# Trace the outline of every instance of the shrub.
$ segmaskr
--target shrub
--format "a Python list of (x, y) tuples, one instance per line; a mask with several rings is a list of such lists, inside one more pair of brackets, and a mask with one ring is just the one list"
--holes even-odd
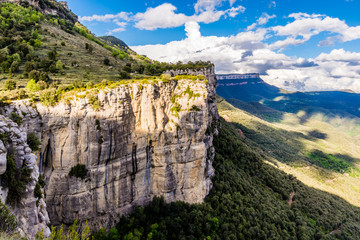
[(50, 81), (50, 78), (47, 73), (43, 72), (40, 74), (39, 81), (47, 82), (46, 83)]
[(61, 46), (65, 46), (66, 45), (64, 41), (62, 41), (61, 44)]
[(23, 118), (20, 116), (15, 112), (11, 112), (10, 117), (10, 119), (19, 125), (21, 125), (23, 121)]
[(4, 232), (7, 233), (12, 232), (16, 228), (18, 224), (16, 220), (16, 217), (12, 214), (11, 213), (7, 206), (0, 201), (0, 232)]
[(34, 193), (34, 197), (38, 199), (38, 200), (42, 198), (43, 196), (41, 189), (41, 187), (39, 183), (37, 182), (35, 186)]
[(25, 64), (25, 69), (23, 69), (27, 72), (30, 72), (36, 68), (36, 64), (33, 62), (27, 61)]
[(171, 112), (173, 112), (175, 116), (178, 116), (178, 114), (181, 110), (181, 105), (180, 107), (179, 103), (176, 102), (172, 108), (171, 107)]
[(126, 64), (123, 69), (125, 72), (130, 73), (132, 72), (131, 64)]
[(54, 106), (57, 102), (58, 100), (57, 95), (55, 89), (46, 89), (41, 92), (39, 98), (42, 103), (46, 106)]
[(9, 70), (11, 73), (15, 73), (18, 72), (19, 68), (19, 62), (17, 61), (16, 61), (12, 62), (12, 63)]
[(93, 88), (94, 87), (94, 83), (92, 82), (87, 82), (86, 84), (86, 88), (89, 89)]
[(38, 151), (41, 144), (40, 140), (38, 138), (35, 133), (29, 133), (27, 136), (27, 143), (32, 150), (33, 151)]
[(43, 90), (47, 88), (48, 88), (48, 84), (46, 82), (42, 81), (38, 81), (37, 84), (37, 85), (39, 89), (39, 90)]
[(56, 50), (55, 49), (53, 50), (48, 52), (47, 54), (49, 59), (55, 61), (58, 56), (58, 54)]
[(89, 102), (89, 103), (94, 110), (97, 111), (100, 109), (101, 109), (101, 104), (98, 98), (98, 95), (97, 94), (93, 92), (94, 93), (87, 94), (87, 96), (86, 96)]
[(26, 185), (31, 179), (31, 175), (32, 171), (31, 169), (25, 167), (21, 168), (16, 168), (14, 155), (8, 153), (7, 158), (7, 168), (5, 173), (1, 176), (2, 182), (2, 187), (10, 189), (9, 190), (8, 195), (6, 201), (7, 203), (12, 205), (14, 206), (21, 201), (22, 197), (25, 195)]
[(93, 50), (93, 46), (91, 44), (85, 43), (85, 49), (88, 50), (88, 51), (90, 54)]
[(196, 105), (192, 105), (192, 107), (188, 110), (191, 111), (201, 111), (201, 109), (197, 106)]
[(16, 89), (16, 82), (14, 80), (8, 79), (10, 80), (6, 80), (4, 85), (4, 89), (7, 90), (12, 90)]
[(24, 89), (20, 89), (15, 91), (16, 99), (20, 100), (21, 99), (27, 98), (28, 97), (27, 93)]
[(34, 47), (39, 48), (42, 46), (42, 42), (38, 39), (35, 39), (34, 41), (34, 45), (33, 43)]
[(35, 92), (39, 90), (39, 87), (37, 85), (35, 80), (34, 79), (30, 79), (32, 80), (28, 81), (26, 88), (27, 89), (32, 92)]
[(58, 82), (52, 82), (49, 86), (49, 88), (57, 89), (58, 87)]
[(107, 58), (105, 58), (103, 62), (105, 63), (103, 64), (109, 66), (110, 64), (110, 60)]
[(99, 230), (93, 235), (94, 239), (95, 240), (106, 240), (108, 239), (107, 235), (107, 231), (106, 228), (102, 228)]
[(33, 71), (30, 71), (28, 75), (30, 79), (34, 79), (36, 83), (38, 81), (39, 81), (40, 76), (40, 72), (36, 70), (31, 70)]
[(61, 60), (58, 60), (56, 64), (56, 69), (58, 70), (62, 70), (64, 66)]
[[(86, 221), (85, 226), (81, 227), (80, 227), (76, 224), (78, 224), (77, 220), (76, 220), (73, 225), (68, 228), (68, 231), (64, 231), (63, 226), (62, 226), (58, 229), (54, 227), (51, 228), (51, 234), (49, 238), (47, 239), (58, 240), (62, 239), (71, 240), (83, 240), (94, 239), (92, 238), (91, 237), (91, 231), (89, 226), (87, 222)], [(37, 233), (36, 235), (36, 239), (45, 239), (45, 238), (43, 233)]]
[(80, 88), (84, 87), (84, 84), (82, 80), (77, 79), (73, 81), (72, 84), (74, 88)]
[(125, 71), (122, 71), (119, 73), (120, 77), (119, 75), (120, 79), (129, 79), (130, 78), (130, 74), (129, 73)]
[(46, 184), (46, 183), (42, 174), (40, 174), (38, 180), (38, 182), (42, 188), (44, 188)]
[(78, 178), (85, 179), (86, 176), (88, 171), (85, 165), (83, 164), (77, 164), (76, 166), (72, 167), (69, 173), (70, 178), (71, 177), (75, 176), (74, 177)]
[(52, 64), (48, 67), (48, 71), (52, 73), (56, 73), (57, 71), (56, 64)]
[(96, 125), (96, 130), (99, 131), (101, 130), (101, 125), (99, 120), (97, 118), (95, 123)]

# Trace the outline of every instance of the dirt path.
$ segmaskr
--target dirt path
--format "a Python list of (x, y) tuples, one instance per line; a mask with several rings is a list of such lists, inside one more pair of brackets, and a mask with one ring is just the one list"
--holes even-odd
[(293, 190), (290, 194), (288, 202), (289, 206), (291, 207), (293, 202), (293, 198), (295, 195), (295, 191)]

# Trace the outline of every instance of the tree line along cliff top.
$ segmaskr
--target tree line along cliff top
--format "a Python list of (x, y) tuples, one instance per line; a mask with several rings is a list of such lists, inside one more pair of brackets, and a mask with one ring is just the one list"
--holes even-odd
[(4, 100), (11, 100), (29, 98), (38, 99), (42, 92), (62, 92), (76, 88), (83, 88), (87, 86), (94, 86), (102, 82), (115, 82), (127, 80), (141, 80), (160, 75), (166, 71), (177, 69), (188, 69), (199, 70), (213, 67), (213, 63), (200, 61), (184, 64), (180, 62), (173, 64), (154, 61), (133, 51), (122, 41), (114, 37), (96, 37), (84, 26), (77, 22), (77, 17), (62, 4), (55, 1), (47, 0), (31, 1), (31, 5), (28, 1), (13, 0), (0, 3), (0, 90), (0, 98)]

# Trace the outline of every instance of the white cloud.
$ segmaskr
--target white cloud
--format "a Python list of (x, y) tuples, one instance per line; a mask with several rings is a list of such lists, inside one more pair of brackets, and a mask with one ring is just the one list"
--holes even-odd
[(86, 16), (79, 17), (79, 21), (94, 21), (105, 22), (116, 19), (120, 19), (128, 21), (130, 20), (130, 17), (131, 13), (123, 12), (119, 12), (121, 13), (115, 14), (98, 15)]
[[(172, 3), (165, 3), (153, 8), (149, 7), (145, 12), (141, 13), (141, 12), (134, 15), (131, 13), (121, 12), (117, 14), (96, 15), (90, 16), (83, 16), (78, 19), (83, 22), (87, 21), (110, 22), (120, 21), (133, 22), (136, 28), (144, 30), (155, 30), (161, 28), (170, 28), (182, 26), (186, 23), (194, 21), (204, 23), (210, 23), (218, 21), (221, 17), (225, 17), (227, 16), (233, 18), (245, 11), (245, 7), (242, 6), (232, 7), (236, 0), (228, 0), (231, 8), (223, 10), (217, 10), (217, 7), (227, 0), (198, 0), (194, 7), (196, 12), (195, 14), (189, 16), (182, 13), (176, 13), (177, 9)], [(116, 32), (123, 28), (118, 28), (109, 32)]]
[(138, 29), (154, 30), (158, 28), (162, 28), (177, 27), (183, 25), (185, 22), (190, 21), (189, 17), (184, 14), (178, 14), (174, 12), (178, 9), (170, 3), (165, 3), (155, 8), (148, 8), (145, 13), (137, 13), (135, 16), (136, 24), (135, 22), (135, 27), (140, 28)]
[(230, 6), (231, 6), (237, 1), (235, 0), (198, 0), (194, 7), (196, 13), (207, 11), (213, 11), (220, 5), (224, 2), (227, 1), (229, 1)]
[(112, 34), (125, 31), (125, 28), (123, 27), (118, 27), (120, 28), (116, 28), (107, 32), (106, 34), (108, 35), (112, 35)]
[(268, 23), (269, 20), (274, 18), (276, 17), (275, 13), (274, 15), (270, 15), (266, 13), (263, 13), (260, 18), (259, 17), (257, 21), (255, 22), (257, 23), (254, 23), (247, 27), (248, 32), (249, 31), (254, 29), (258, 26), (264, 25)]
[(271, 48), (284, 48), (290, 45), (298, 45), (303, 43), (307, 41), (312, 37), (321, 33), (322, 32), (329, 32), (337, 35), (329, 37), (327, 39), (320, 42), (318, 46), (325, 46), (334, 45), (336, 41), (345, 42), (360, 39), (360, 26), (352, 27), (348, 26), (344, 21), (338, 18), (334, 18), (319, 14), (293, 13), (288, 16), (295, 19), (293, 22), (289, 23), (284, 26), (276, 26), (271, 28), (275, 35), (280, 36), (284, 36), (288, 37), (284, 40), (281, 40), (273, 44)]
[[(248, 31), (226, 37), (206, 36), (202, 36), (200, 32), (200, 27), (196, 22), (186, 23), (185, 29), (187, 34), (187, 38), (183, 40), (170, 42), (165, 44), (138, 46), (131, 47), (140, 54), (144, 54), (154, 59), (161, 61), (173, 62), (182, 61), (194, 61), (198, 60), (211, 61), (215, 63), (217, 73), (238, 73), (259, 72), (264, 75), (263, 77), (267, 82), (289, 90), (329, 90), (350, 89), (360, 92), (360, 53), (346, 51), (342, 49), (338, 49), (326, 54), (324, 53), (313, 59), (308, 59), (292, 57), (271, 50), (271, 45), (264, 44), (263, 42), (267, 37), (269, 30), (260, 28), (255, 31)], [(297, 41), (294, 37), (293, 41)]]
[(111, 35), (115, 33), (122, 32), (126, 30), (126, 28), (125, 28), (128, 23), (126, 22), (121, 22), (115, 19), (113, 22), (118, 26), (119, 26), (119, 27), (109, 31), (105, 34), (110, 35)]
[(275, 1), (271, 1), (268, 7), (271, 8), (276, 8), (276, 2)]
[(226, 11), (228, 15), (228, 16), (233, 18), (237, 16), (240, 13), (244, 13), (246, 9), (244, 8), (246, 7), (240, 6), (236, 7), (232, 7), (231, 9), (226, 10)]
[(127, 25), (132, 24), (139, 29), (154, 30), (160, 28), (171, 28), (185, 25), (186, 38), (180, 41), (175, 41), (165, 44), (135, 46), (131, 47), (140, 54), (144, 54), (156, 60), (169, 62), (202, 60), (214, 62), (218, 73), (237, 73), (260, 72), (265, 80), (270, 83), (289, 90), (321, 90), (350, 89), (360, 92), (360, 53), (346, 51), (342, 49), (336, 49), (328, 53), (323, 53), (313, 59), (307, 59), (287, 56), (279, 51), (291, 45), (295, 46), (307, 42), (314, 36), (326, 31), (328, 37), (319, 42), (319, 46), (328, 46), (341, 42), (352, 41), (360, 38), (360, 26), (349, 26), (342, 20), (319, 14), (295, 13), (289, 15), (290, 20), (287, 24), (265, 28), (268, 21), (276, 16), (263, 13), (256, 22), (247, 27), (247, 31), (226, 37), (206, 36), (201, 35), (199, 23), (209, 23), (218, 21), (221, 17), (234, 17), (246, 10), (241, 6), (233, 6), (236, 0), (198, 0), (194, 7), (195, 12), (192, 16), (177, 12), (177, 8), (168, 2), (153, 8), (148, 8), (145, 12), (134, 14), (129, 13), (109, 14), (101, 16), (97, 15), (79, 18), (83, 21), (94, 21), (111, 22), (118, 27), (108, 32), (108, 34), (124, 31)]
[(154, 30), (160, 28), (169, 28), (178, 27), (183, 25), (187, 22), (195, 22), (210, 23), (218, 21), (222, 16), (227, 16), (234, 17), (241, 13), (245, 11), (245, 8), (241, 6), (231, 8), (227, 10), (222, 11), (218, 11), (211, 7), (206, 8), (206, 11), (200, 11), (200, 13), (190, 16), (180, 13), (176, 13), (177, 8), (173, 5), (169, 3), (165, 3), (155, 8), (149, 8), (143, 13), (137, 13), (134, 17), (136, 22), (134, 26), (140, 29), (150, 30)]
[(263, 13), (261, 17), (257, 20), (257, 22), (259, 25), (263, 25), (267, 23), (268, 23), (269, 20), (276, 17), (275, 13), (274, 15), (270, 15), (266, 13)]

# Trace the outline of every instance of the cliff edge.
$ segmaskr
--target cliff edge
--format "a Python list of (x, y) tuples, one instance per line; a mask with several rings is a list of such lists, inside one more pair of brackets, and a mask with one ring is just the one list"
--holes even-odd
[[(64, 100), (55, 106), (47, 107), (39, 103), (33, 109), (28, 101), (15, 101), (6, 108), (6, 113), (16, 112), (23, 117), (22, 125), (29, 132), (37, 132), (42, 144), (41, 149), (38, 153), (37, 164), (46, 181), (45, 196), (49, 217), (54, 225), (70, 225), (76, 220), (83, 222), (87, 221), (94, 229), (113, 226), (118, 220), (120, 215), (130, 213), (134, 206), (147, 204), (154, 196), (163, 196), (167, 202), (180, 200), (191, 203), (201, 203), (212, 187), (211, 177), (214, 173), (212, 165), (214, 150), (212, 143), (218, 117), (216, 105), (216, 79), (213, 68), (194, 73), (190, 76), (180, 76), (163, 81), (152, 80), (147, 83), (134, 82), (110, 88), (106, 87), (98, 91), (97, 96), (99, 106), (95, 109), (84, 92), (76, 93), (71, 99)], [(82, 178), (70, 177), (69, 172), (78, 164), (86, 166), (87, 174)], [(205, 75), (207, 78), (200, 77), (195, 74)], [(31, 113), (38, 112), (36, 117)]]

